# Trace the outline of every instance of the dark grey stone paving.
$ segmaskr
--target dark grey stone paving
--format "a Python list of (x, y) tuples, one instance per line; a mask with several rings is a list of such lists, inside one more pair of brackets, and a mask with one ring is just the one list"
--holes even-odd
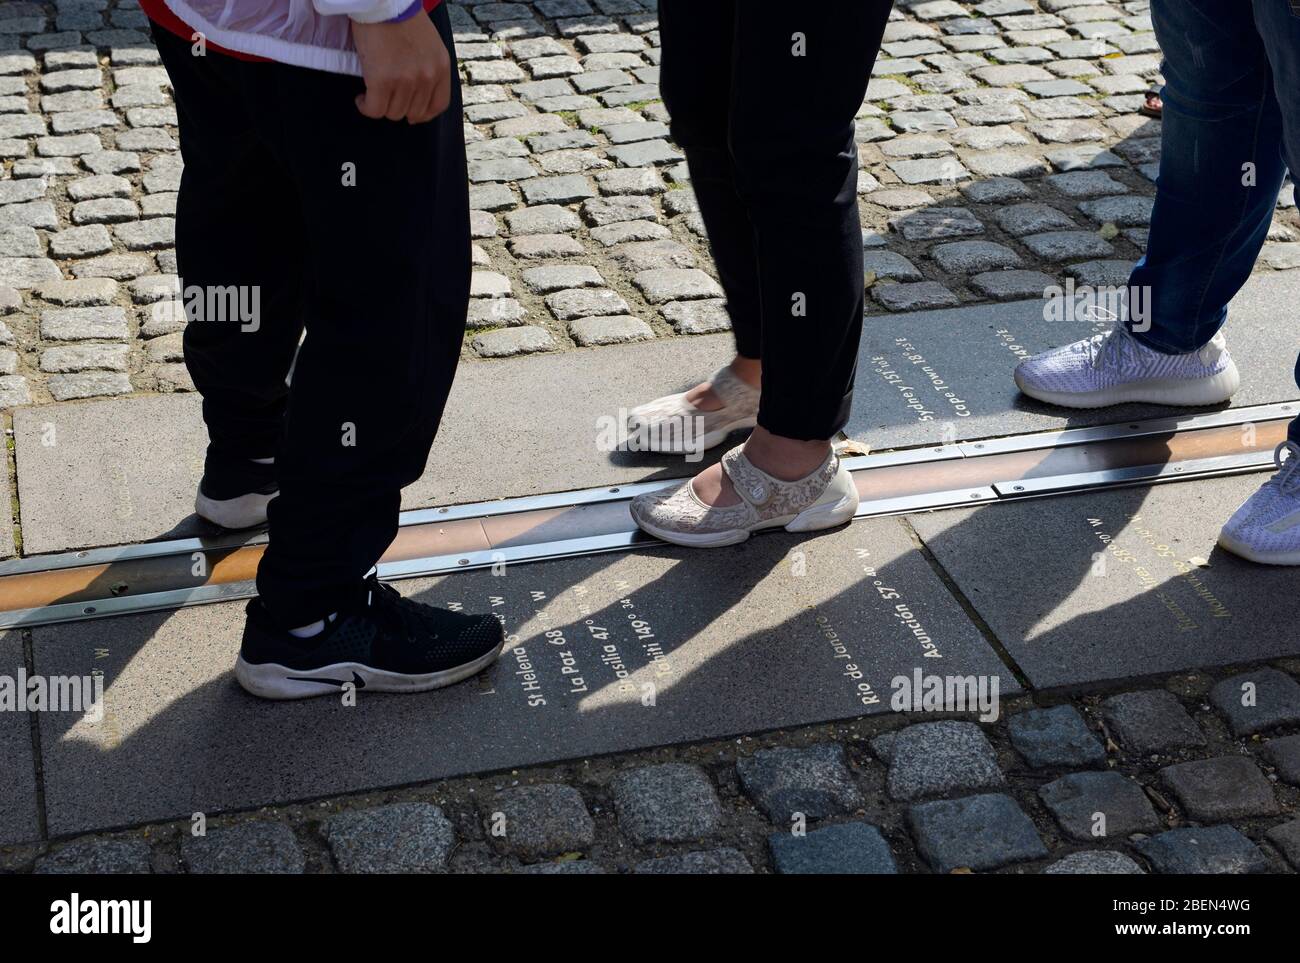
[[(1086, 411), (1066, 411), (1020, 396), (1011, 375), (1020, 358), (1103, 331), (1109, 325), (1081, 320), (1044, 320), (1044, 299), (1038, 299), (867, 318), (864, 323), (852, 415), (844, 432), (879, 449), (1111, 423), (1176, 414), (1176, 409), (1131, 405)], [(1291, 365), (1279, 362), (1279, 351), (1286, 358), (1295, 350), (1287, 334), (1270, 335), (1270, 320), (1294, 301), (1293, 284), (1283, 275), (1254, 277), (1233, 303), (1226, 335), (1243, 377), (1242, 388), (1232, 400), (1233, 407), (1291, 400), (1298, 396)]]
[(1199, 828), (1177, 828), (1140, 841), (1136, 845), (1143, 856), (1150, 861), (1157, 872), (1165, 874), (1232, 874), (1265, 873), (1272, 870), (1269, 861), (1262, 851), (1244, 835), (1230, 825)]
[(862, 805), (864, 800), (852, 777), (843, 748), (833, 743), (803, 748), (781, 748), (762, 751), (738, 761), (737, 770), (744, 789), (763, 813), (775, 824), (788, 823), (799, 815), (813, 820), (852, 811)]
[(1278, 812), (1278, 804), (1271, 784), (1252, 760), (1242, 756), (1229, 756), (1187, 762), (1167, 767), (1160, 771), (1161, 780), (1192, 819), (1207, 823), (1270, 815)]
[(1221, 681), (1212, 688), (1210, 695), (1211, 702), (1227, 719), (1234, 734), (1239, 736), (1257, 734), (1278, 726), (1300, 722), (1300, 684), (1289, 676), (1275, 669), (1265, 667), (1252, 670)]
[(1012, 716), (1008, 721), (1008, 731), (1013, 745), (1031, 767), (1038, 769), (1076, 767), (1097, 768), (1105, 765), (1105, 751), (1099, 740), (1088, 728), (1082, 717), (1073, 706), (1063, 705), (1044, 709), (1029, 710)]
[(898, 870), (890, 848), (877, 827), (862, 822), (851, 822), (820, 828), (800, 837), (790, 833), (774, 833), (769, 838), (769, 848), (776, 871), (782, 874), (896, 874)]
[[(39, 831), (35, 774), (30, 716), (27, 712), (4, 711), (0, 713), (0, 781), (0, 845), (35, 839)], [(13, 631), (0, 633), (0, 674), (16, 680), (23, 663), (22, 633)]]
[(1068, 774), (1041, 787), (1038, 794), (1068, 836), (1080, 841), (1096, 841), (1107, 838), (1122, 838), (1138, 832), (1156, 832), (1164, 827), (1139, 784), (1116, 772), (1083, 772)]
[[(50, 674), (101, 669), (105, 674), (108, 725), (94, 726), (70, 740), (66, 720), (45, 713), (41, 720), (47, 809), (54, 834), (392, 785), (887, 711), (892, 679), (935, 664), (925, 652), (939, 650), (947, 673), (999, 676), (1004, 697), (1019, 688), (922, 559), (896, 518), (858, 521), (843, 530), (805, 540), (783, 534), (765, 535), (740, 546), (703, 553), (666, 549), (509, 567), (501, 578), (484, 571), (401, 584), (423, 601), (500, 613), (511, 637), (500, 664), (473, 682), (413, 698), (363, 694), (354, 709), (332, 699), (273, 704), (247, 696), (231, 678), (242, 622), (241, 602), (32, 630), (37, 670)], [(905, 604), (936, 650), (900, 623), (894, 606)], [(879, 581), (900, 596), (892, 601), (862, 587)]]
[(948, 872), (961, 867), (976, 871), (993, 869), (1016, 862), (1040, 858), (1046, 855), (1047, 851), (1033, 824), (1012, 798), (1003, 794), (987, 794), (952, 800), (942, 800), (919, 804), (908, 809), (907, 821), (921, 856), (935, 871)]
[(290, 827), (281, 823), (262, 821), (212, 829), (204, 836), (182, 835), (181, 853), (188, 872), (202, 874), (300, 874), (304, 871), (305, 857)]
[(956, 721), (940, 721), (909, 726), (888, 744), (889, 766), (887, 786), (890, 797), (900, 800), (914, 800), (937, 795), (1001, 787), (1005, 782), (992, 747), (979, 727), (975, 723)]
[(530, 860), (587, 850), (595, 839), (595, 825), (580, 793), (571, 786), (559, 784), (518, 787), (504, 790), (483, 803), (483, 826), (485, 834), (499, 851)]
[[(1222, 521), (1268, 477), (1256, 475), (1081, 494), (910, 516), (912, 525), (1037, 688), (1137, 677), (1195, 667), (1227, 665), (1300, 654), (1300, 634), (1282, 629), (1300, 623), (1300, 596), (1293, 591), (1293, 573), (1282, 568), (1254, 566), (1215, 547)], [(1277, 684), (1277, 698), (1261, 680), (1258, 709), (1226, 710), (1262, 726), (1298, 713), (1283, 690), (1300, 689), (1295, 682)], [(1121, 561), (1120, 552), (1130, 553), (1134, 561)], [(1262, 669), (1259, 680), (1274, 678)]]
[(1205, 735), (1173, 694), (1163, 689), (1118, 694), (1102, 702), (1103, 718), (1112, 733), (1126, 751), (1137, 754), (1147, 754), (1203, 746), (1206, 742)]
[(722, 819), (721, 805), (708, 775), (697, 766), (671, 763), (633, 770), (617, 776), (612, 785), (619, 826), (636, 842), (678, 842), (703, 839), (716, 831)]
[(391, 805), (343, 813), (329, 817), (322, 823), (321, 831), (340, 870), (347, 873), (430, 873), (443, 871), (455, 839), (454, 829), (438, 807), (427, 803), (397, 803)]

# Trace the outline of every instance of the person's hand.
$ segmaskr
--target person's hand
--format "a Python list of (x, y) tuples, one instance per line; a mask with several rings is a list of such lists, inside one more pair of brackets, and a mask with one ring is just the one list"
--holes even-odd
[(352, 24), (353, 41), (359, 57), (366, 91), (357, 97), (357, 107), (362, 114), (373, 119), (405, 120), (411, 124), (428, 122), (448, 108), (451, 93), (450, 56), (437, 30), (427, 15), (419, 14), (399, 23)]

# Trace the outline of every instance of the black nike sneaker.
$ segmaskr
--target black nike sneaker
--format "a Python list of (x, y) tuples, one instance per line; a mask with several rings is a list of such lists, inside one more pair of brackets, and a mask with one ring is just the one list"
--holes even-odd
[(398, 591), (372, 575), (364, 580), (358, 601), (328, 622), (321, 633), (303, 640), (274, 625), (259, 599), (250, 600), (241, 648), (235, 670), (238, 681), (249, 693), (269, 699), (295, 699), (340, 692), (346, 684), (374, 692), (420, 692), (451, 685), (477, 673), (498, 659), (504, 640), (503, 626), (495, 616), (457, 613), (405, 599)]
[(267, 504), (279, 493), (275, 463), (263, 464), (247, 459), (217, 461), (208, 457), (195, 501), (195, 513), (220, 527), (237, 530), (262, 526), (267, 523)]

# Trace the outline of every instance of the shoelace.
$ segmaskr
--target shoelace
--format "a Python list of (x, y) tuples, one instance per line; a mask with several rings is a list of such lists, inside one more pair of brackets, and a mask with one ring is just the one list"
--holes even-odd
[[(1274, 460), (1278, 470), (1273, 480), (1279, 490), (1286, 491), (1292, 488), (1300, 487), (1300, 445), (1293, 441), (1289, 440), (1278, 445), (1274, 453)], [(1284, 460), (1282, 455), (1284, 450), (1290, 453)]]
[(425, 620), (418, 604), (404, 597), (394, 588), (379, 581), (377, 577), (373, 575), (365, 580), (367, 591), (367, 606), (377, 619), (403, 636), (410, 642), (416, 639), (418, 631), (426, 629)]
[(1122, 324), (1118, 324), (1108, 332), (1094, 336), (1082, 342), (1083, 349), (1088, 353), (1091, 366), (1098, 370), (1113, 359), (1121, 369), (1130, 360), (1136, 361), (1135, 346), (1127, 329)]

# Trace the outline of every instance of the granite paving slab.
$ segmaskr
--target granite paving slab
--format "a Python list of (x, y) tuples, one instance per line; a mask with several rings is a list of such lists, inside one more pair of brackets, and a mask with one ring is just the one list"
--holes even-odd
[[(682, 457), (599, 449), (601, 434), (625, 410), (654, 397), (689, 387), (713, 372), (730, 354), (729, 334), (499, 361), (463, 363), (423, 477), (404, 492), (404, 509), (691, 475), (709, 461), (688, 462)], [(206, 441), (198, 396), (175, 394), (17, 409), (14, 414), (19, 487), (25, 551), (32, 554), (197, 534), (214, 531), (192, 513), (193, 496), (202, 471)]]
[[(1011, 374), (1021, 358), (1104, 331), (1111, 325), (1107, 320), (1045, 320), (1045, 299), (1037, 298), (1007, 303), (867, 317), (864, 321), (852, 414), (844, 433), (880, 449), (932, 444), (1166, 416), (1190, 410), (1148, 405), (1128, 405), (1085, 411), (1062, 410), (1019, 395)], [(1225, 335), (1242, 374), (1243, 385), (1231, 403), (1235, 407), (1293, 400), (1300, 396), (1293, 374), (1297, 346), (1293, 331), (1285, 322), (1295, 298), (1295, 284), (1282, 274), (1255, 276), (1232, 303)], [(1094, 298), (1088, 302), (1104, 308), (1106, 302)]]
[(106, 676), (105, 717), (99, 725), (47, 716), (41, 720), (47, 809), (53, 834), (311, 797), (888, 711), (893, 679), (921, 671), (997, 677), (1003, 696), (1019, 690), (1014, 679), (937, 578), (897, 518), (863, 520), (836, 532), (803, 540), (784, 534), (763, 535), (739, 547), (698, 554), (669, 548), (507, 567), (501, 577), (486, 570), (400, 584), (423, 601), (500, 614), (509, 633), (507, 650), (494, 669), (466, 684), (415, 697), (360, 693), (355, 708), (331, 697), (283, 704), (262, 702), (241, 691), (231, 674), (243, 618), (239, 603), (33, 629), (35, 662), (46, 673), (101, 668)]
[(1252, 662), (1300, 654), (1300, 636), (1290, 629), (1300, 617), (1300, 601), (1290, 569), (1254, 565), (1215, 547), (1221, 523), (1268, 475), (1257, 474), (1088, 493), (910, 516), (918, 533), (1037, 689), (1132, 678), (1158, 673)]
[[(30, 715), (26, 712), (3, 711), (0, 715), (0, 845), (32, 840), (39, 836), (38, 808)], [(0, 672), (15, 684), (23, 665), (22, 634), (18, 632), (0, 633)]]

